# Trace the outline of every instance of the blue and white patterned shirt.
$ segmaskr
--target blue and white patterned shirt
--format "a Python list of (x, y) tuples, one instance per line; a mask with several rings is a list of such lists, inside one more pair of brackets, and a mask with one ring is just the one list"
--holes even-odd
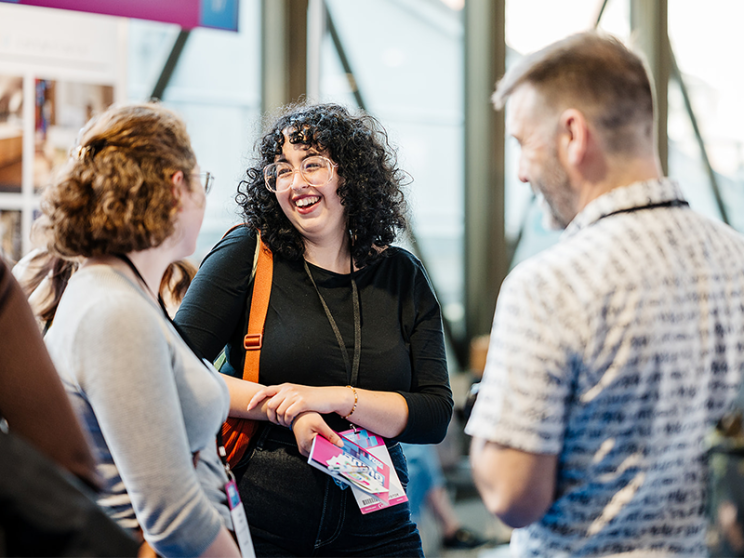
[(504, 282), (497, 305), (484, 378), (466, 433), (528, 452), (559, 455), (555, 502), (538, 522), (513, 533), (512, 550), (518, 556), (588, 556), (639, 553), (706, 555), (704, 501), (706, 470), (700, 446), (706, 432), (730, 406), (736, 396), (744, 361), (744, 238), (730, 228), (680, 206), (682, 194), (675, 182), (661, 179), (615, 189), (591, 202), (569, 225), (558, 244), (516, 267)]

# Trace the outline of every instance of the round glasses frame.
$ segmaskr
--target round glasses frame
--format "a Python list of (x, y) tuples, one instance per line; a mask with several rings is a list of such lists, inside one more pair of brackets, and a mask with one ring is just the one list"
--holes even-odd
[[(285, 191), (290, 188), (294, 180), (295, 173), (299, 172), (303, 179), (309, 184), (313, 186), (324, 186), (333, 180), (334, 174), (334, 170), (338, 165), (326, 157), (318, 155), (314, 155), (303, 160), (299, 169), (294, 169), (291, 164), (285, 161), (273, 163), (265, 167), (263, 171), (265, 185), (268, 190), (273, 193)], [(314, 177), (307, 167), (320, 161), (330, 170), (327, 180), (316, 183)], [(291, 179), (287, 174), (288, 184), (285, 188), (276, 188), (276, 174), (280, 168), (287, 169), (291, 174)]]
[(205, 194), (209, 194), (211, 190), (214, 183), (215, 177), (213, 173), (207, 172), (191, 172), (192, 176), (198, 176), (204, 188)]

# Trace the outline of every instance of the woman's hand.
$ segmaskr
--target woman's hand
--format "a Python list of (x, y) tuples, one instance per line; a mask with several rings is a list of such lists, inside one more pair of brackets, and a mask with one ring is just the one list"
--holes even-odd
[(313, 387), (287, 383), (278, 385), (265, 387), (258, 391), (252, 398), (247, 407), (248, 412), (265, 400), (269, 399), (265, 406), (268, 420), (276, 424), (289, 427), (295, 418), (305, 411), (313, 411), (322, 414), (337, 412), (341, 409), (346, 409), (347, 414), (353, 405), (353, 392), (345, 387)]
[(305, 457), (309, 456), (314, 440), (317, 435), (321, 435), (339, 447), (344, 447), (339, 435), (329, 427), (322, 417), (317, 412), (304, 412), (296, 417), (292, 426), (292, 430), (296, 440), (299, 452)]

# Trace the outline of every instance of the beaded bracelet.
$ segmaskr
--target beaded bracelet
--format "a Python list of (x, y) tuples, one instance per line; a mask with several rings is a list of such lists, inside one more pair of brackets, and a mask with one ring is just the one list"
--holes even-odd
[(355, 411), (357, 407), (358, 399), (358, 394), (354, 387), (350, 385), (345, 386), (353, 391), (354, 397), (354, 401), (353, 406), (350, 412), (350, 413), (343, 417), (343, 419), (348, 419)]

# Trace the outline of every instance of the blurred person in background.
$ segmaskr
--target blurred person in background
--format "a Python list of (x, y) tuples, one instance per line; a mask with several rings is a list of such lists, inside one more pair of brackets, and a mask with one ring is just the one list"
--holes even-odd
[(95, 462), (39, 333), (34, 324), (32, 314), (21, 289), (2, 259), (0, 259), (0, 341), (2, 361), (0, 368), (0, 420), (4, 419), (12, 431), (26, 439), (51, 459), (92, 487), (98, 487), (99, 482), (95, 468)]
[(432, 513), (441, 532), (441, 546), (446, 549), (474, 549), (494, 542), (463, 526), (455, 510), (454, 505), (448, 491), (439, 455), (435, 446), (431, 445), (402, 444), (407, 463), (410, 481), (406, 490), (409, 501), (413, 520), (420, 526), (424, 508), (428, 508)]

